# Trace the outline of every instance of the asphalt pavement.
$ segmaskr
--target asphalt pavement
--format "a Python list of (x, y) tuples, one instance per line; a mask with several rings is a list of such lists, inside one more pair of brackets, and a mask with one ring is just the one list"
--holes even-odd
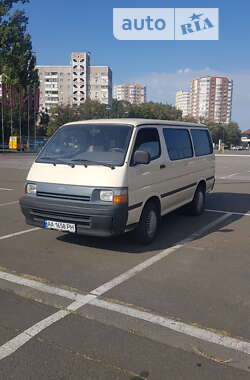
[(39, 229), (26, 225), (19, 208), (18, 200), (24, 191), (24, 181), (34, 156), (29, 154), (0, 154), (0, 379), (33, 380), (49, 379), (154, 380), (236, 380), (250, 379), (250, 332), (249, 325), (250, 303), (250, 156), (247, 152), (228, 152), (216, 155), (216, 187), (207, 199), (206, 212), (200, 217), (187, 217), (179, 210), (164, 217), (156, 242), (146, 247), (138, 245), (132, 233), (112, 239), (90, 238)]

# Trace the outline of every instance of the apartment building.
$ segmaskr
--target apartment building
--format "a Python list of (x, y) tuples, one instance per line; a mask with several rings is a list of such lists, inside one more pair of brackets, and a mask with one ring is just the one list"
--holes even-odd
[(182, 111), (182, 116), (185, 117), (189, 116), (191, 112), (190, 93), (189, 91), (178, 91), (176, 94), (176, 107), (177, 109)]
[(72, 103), (72, 70), (71, 66), (37, 66), (38, 71), (39, 75), (40, 85), (40, 107), (50, 109), (50, 108), (59, 104), (64, 104), (64, 105)]
[(95, 100), (97, 100), (103, 103), (111, 105), (112, 99), (112, 73), (111, 69), (107, 66), (90, 66), (90, 90), (89, 88), (90, 99)]
[(134, 82), (130, 83), (126, 83), (119, 85), (114, 86), (113, 89), (113, 98), (114, 98), (118, 100), (122, 100), (127, 101), (133, 104), (140, 104), (146, 102), (146, 86), (144, 86)]
[(90, 52), (75, 52), (71, 54), (70, 66), (37, 66), (40, 83), (40, 109), (49, 109), (52, 107), (58, 105), (79, 105), (83, 103), (88, 99), (94, 99), (105, 104), (111, 104), (112, 98), (112, 70), (107, 66), (90, 66)]
[(228, 123), (231, 121), (232, 105), (233, 85), (233, 81), (227, 77), (217, 76), (209, 76), (196, 79), (192, 80), (191, 99), (191, 115), (197, 119), (204, 118), (207, 120), (219, 123)]

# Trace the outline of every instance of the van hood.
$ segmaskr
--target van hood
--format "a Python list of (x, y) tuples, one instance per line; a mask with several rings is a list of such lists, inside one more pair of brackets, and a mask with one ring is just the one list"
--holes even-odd
[(127, 187), (126, 169), (127, 165), (126, 164), (121, 167), (116, 167), (113, 169), (103, 166), (90, 165), (86, 167), (83, 165), (75, 165), (73, 168), (68, 165), (62, 164), (56, 164), (56, 167), (51, 163), (34, 163), (31, 167), (26, 181), (42, 182), (58, 184), (78, 185), (82, 186), (111, 187)]

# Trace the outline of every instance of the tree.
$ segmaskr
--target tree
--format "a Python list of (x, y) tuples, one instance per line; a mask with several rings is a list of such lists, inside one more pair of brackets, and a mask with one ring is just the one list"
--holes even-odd
[(208, 127), (212, 136), (213, 142), (218, 145), (220, 139), (226, 146), (234, 145), (238, 145), (241, 144), (241, 131), (237, 123), (233, 122), (231, 122), (227, 124), (217, 123), (209, 121), (203, 123), (206, 124)]
[(131, 114), (132, 104), (126, 101), (120, 101), (116, 99), (113, 99), (110, 113), (110, 117), (115, 118), (120, 118), (129, 117), (129, 115)]
[[(27, 32), (28, 19), (25, 15), (24, 11), (17, 10), (12, 13), (12, 8), (15, 4), (20, 3), (24, 4), (29, 2), (29, 0), (1, 0), (0, 5), (0, 74), (2, 77), (2, 81), (7, 83), (13, 87), (17, 98), (17, 92), (21, 86), (24, 90), (24, 105), (22, 113), (22, 134), (27, 135), (28, 124), (30, 127), (35, 125), (37, 115), (32, 111), (30, 112), (29, 121), (28, 118), (28, 100), (29, 87), (38, 87), (39, 85), (38, 71), (35, 67), (36, 63), (36, 58), (32, 50), (31, 36)], [(17, 109), (5, 107), (4, 112), (4, 121), (5, 137), (10, 136), (10, 119), (13, 119), (13, 129), (14, 133), (19, 135), (19, 117)]]
[(51, 136), (60, 126), (69, 122), (80, 120), (78, 107), (68, 105), (66, 106), (59, 106), (53, 107), (50, 111), (50, 115), (47, 132), (47, 136)]
[(8, 82), (12, 84), (17, 84), (23, 87), (32, 86), (39, 86), (38, 72), (35, 66), (36, 62), (36, 58), (32, 50), (31, 36), (26, 32), (28, 23), (28, 19), (23, 11), (16, 10), (13, 14), (8, 14), (3, 18), (0, 17), (0, 74), (4, 74), (8, 78)]
[(9, 14), (9, 13), (11, 9), (14, 5), (15, 4), (19, 2), (23, 3), (29, 3), (29, 0), (1, 0), (0, 7), (0, 24), (2, 19), (2, 18)]
[(39, 121), (37, 131), (37, 135), (44, 136), (47, 134), (47, 131), (50, 119), (49, 113), (48, 113), (47, 109), (42, 111), (39, 114)]

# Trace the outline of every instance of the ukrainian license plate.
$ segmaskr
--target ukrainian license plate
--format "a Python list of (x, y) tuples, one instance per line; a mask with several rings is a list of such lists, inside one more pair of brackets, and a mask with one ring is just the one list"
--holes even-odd
[(45, 220), (44, 223), (44, 227), (46, 228), (55, 230), (60, 231), (70, 232), (74, 233), (76, 230), (75, 224), (62, 222), (56, 221)]

